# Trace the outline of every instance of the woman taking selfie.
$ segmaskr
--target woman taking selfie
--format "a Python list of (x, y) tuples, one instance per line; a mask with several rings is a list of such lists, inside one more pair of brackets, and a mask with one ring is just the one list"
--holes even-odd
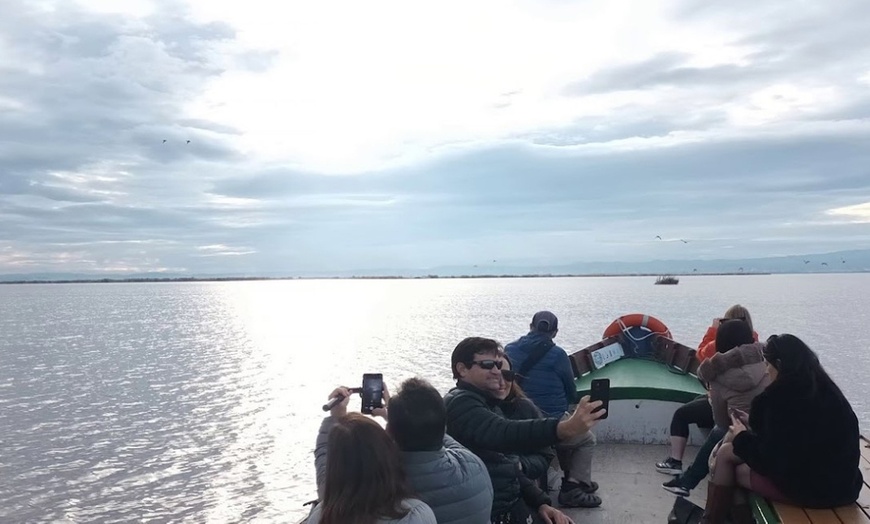
[(338, 388), (330, 394), (330, 399), (340, 396), (345, 398), (331, 409), (331, 415), (324, 419), (317, 438), (315, 454), (319, 501), (307, 520), (307, 524), (436, 524), (436, 520), (429, 506), (412, 496), (396, 445), (379, 424), (358, 413), (347, 414), (347, 406), (350, 393), (346, 388)]
[(769, 337), (763, 352), (771, 383), (752, 403), (747, 425), (739, 416), (732, 415), (731, 429), (717, 454), (703, 522), (723, 522), (732, 505), (735, 486), (747, 488), (769, 499), (810, 508), (830, 508), (853, 503), (857, 500), (863, 481), (859, 467), (860, 455), (858, 419), (839, 388), (823, 369), (815, 353), (803, 342), (791, 334)]

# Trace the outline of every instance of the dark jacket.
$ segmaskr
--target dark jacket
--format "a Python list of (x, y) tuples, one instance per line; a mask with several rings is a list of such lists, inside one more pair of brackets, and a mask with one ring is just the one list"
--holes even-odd
[(519, 500), (521, 493), (519, 460), (509, 456), (533, 453), (545, 447), (555, 445), (558, 441), (556, 430), (559, 419), (508, 420), (498, 405), (499, 401), (486, 393), (459, 380), (456, 387), (445, 396), (445, 404), (447, 411), (447, 433), (482, 459), (489, 472), (494, 492), (492, 514), (496, 515), (506, 512)]
[(548, 416), (560, 417), (568, 410), (569, 404), (576, 402), (576, 388), (572, 368), (567, 353), (553, 342), (551, 337), (542, 333), (532, 332), (505, 346), (505, 352), (511, 360), (513, 371), (519, 371), (528, 357), (537, 348), (545, 346), (549, 348), (544, 357), (527, 372), (521, 382), (522, 388), (535, 405)]
[[(547, 446), (535, 452), (509, 456), (517, 459), (521, 470), (519, 479), (522, 498), (530, 508), (535, 509), (544, 504), (552, 505), (552, 501), (548, 494), (542, 490), (539, 483), (540, 479), (546, 479), (550, 465), (556, 455), (555, 450), (552, 446)], [(544, 417), (541, 412), (528, 398), (514, 397), (500, 403), (506, 417), (512, 420), (526, 420)]]
[(439, 524), (485, 524), (489, 522), (493, 498), (493, 489), (489, 474), (482, 460), (453, 439), (447, 435), (444, 440), (444, 447), (436, 451), (401, 452), (411, 488), (417, 496), (431, 508)]
[(789, 383), (783, 380), (776, 380), (753, 400), (749, 420), (749, 429), (736, 436), (733, 442), (735, 454), (744, 460), (752, 470), (769, 478), (792, 503), (811, 508), (825, 508), (851, 504), (857, 499), (863, 481), (859, 466), (860, 456), (858, 420), (847, 400), (833, 383), (821, 384), (814, 393), (808, 385)]
[(729, 409), (738, 409), (750, 414), (752, 400), (766, 388), (770, 382), (762, 354), (763, 343), (755, 343), (738, 346), (724, 353), (717, 353), (700, 364), (697, 376), (710, 385), (710, 398), (715, 424), (723, 429), (731, 425)]

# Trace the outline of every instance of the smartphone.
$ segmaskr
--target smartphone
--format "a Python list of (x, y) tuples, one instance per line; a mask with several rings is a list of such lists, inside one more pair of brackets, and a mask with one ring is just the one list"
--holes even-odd
[(602, 409), (609, 409), (600, 419), (606, 419), (609, 414), (610, 386), (610, 379), (595, 379), (591, 381), (590, 396), (590, 401), (602, 401), (602, 406), (594, 411), (598, 411)]
[(372, 414), (373, 409), (383, 407), (383, 378), (381, 373), (375, 374), (364, 374), (361, 394), (362, 402), (361, 413), (366, 414)]

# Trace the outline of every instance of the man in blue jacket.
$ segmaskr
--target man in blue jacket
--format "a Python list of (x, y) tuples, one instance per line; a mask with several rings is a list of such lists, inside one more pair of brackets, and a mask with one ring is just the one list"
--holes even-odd
[[(505, 352), (511, 360), (515, 371), (520, 375), (519, 383), (527, 395), (547, 417), (561, 417), (569, 412), (569, 405), (577, 401), (577, 395), (572, 367), (567, 353), (552, 341), (558, 332), (558, 318), (550, 311), (539, 311), (533, 317), (528, 334), (505, 346)], [(601, 504), (601, 499), (593, 493), (599, 488), (591, 479), (591, 467), (595, 438), (593, 433), (588, 433), (557, 446), (557, 454), (563, 475), (559, 498), (560, 504), (567, 506), (594, 507)]]

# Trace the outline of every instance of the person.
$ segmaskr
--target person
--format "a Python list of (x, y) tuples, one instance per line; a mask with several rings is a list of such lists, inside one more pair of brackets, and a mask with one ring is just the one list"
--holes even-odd
[[(569, 405), (576, 402), (577, 393), (571, 364), (567, 353), (555, 343), (554, 339), (558, 333), (558, 318), (551, 311), (539, 311), (533, 315), (528, 334), (506, 345), (504, 352), (516, 366), (519, 381), (528, 398), (548, 417), (563, 417), (569, 410)], [(593, 452), (596, 441), (593, 432), (588, 432), (568, 444), (559, 444), (556, 450), (563, 476), (559, 496), (559, 503), (566, 506), (585, 507), (598, 507), (601, 503), (601, 498), (594, 494), (599, 485), (591, 480)]]
[(422, 378), (411, 378), (402, 383), (398, 392), (391, 397), (387, 406), (387, 432), (398, 445), (411, 488), (432, 510), (439, 524), (481, 524), (489, 521), (493, 498), (493, 487), (487, 470), (481, 459), (445, 434), (447, 414), (443, 399), (437, 390)]
[(746, 321), (739, 320), (725, 320), (718, 327), (715, 342), (717, 353), (703, 362), (698, 369), (698, 377), (708, 385), (709, 397), (715, 426), (697, 453), (693, 462), (686, 472), (663, 484), (664, 489), (681, 496), (687, 496), (709, 472), (708, 459), (713, 449), (725, 435), (730, 424), (730, 412), (735, 409), (743, 413), (751, 413), (751, 401), (765, 389), (770, 382), (762, 354), (763, 344), (754, 342), (753, 330)]
[(500, 402), (490, 392), (499, 387), (504, 359), (499, 356), (501, 345), (494, 340), (478, 337), (468, 337), (460, 342), (453, 351), (451, 358), (452, 373), (457, 382), (444, 398), (447, 411), (447, 433), (480, 457), (486, 465), (492, 481), (494, 493), (491, 521), (495, 523), (510, 522), (525, 522), (532, 517), (530, 509), (520, 495), (520, 475), (515, 461), (508, 456), (535, 452), (541, 448), (576, 439), (590, 430), (605, 412), (600, 401), (590, 402), (588, 396), (582, 398), (571, 415), (562, 419), (552, 417), (523, 420), (509, 420), (498, 406)]
[[(521, 496), (528, 506), (536, 511), (542, 520), (559, 524), (573, 524), (572, 520), (563, 513), (552, 506), (552, 501), (545, 488), (549, 467), (556, 455), (553, 447), (548, 446), (532, 452), (509, 456), (515, 459), (520, 470), (520, 479)], [(512, 371), (510, 358), (502, 354), (505, 360), (499, 387), (491, 392), (495, 398), (501, 401), (500, 406), (505, 416), (512, 420), (524, 420), (542, 418), (543, 414), (527, 397), (515, 380), (517, 375)]]
[(347, 414), (347, 406), (350, 395), (348, 388), (339, 387), (329, 395), (330, 399), (341, 396), (343, 400), (334, 406), (321, 425), (315, 447), (315, 463), (319, 501), (307, 518), (307, 524), (438, 524), (430, 507), (412, 495), (396, 444), (378, 423), (358, 413)]
[[(658, 472), (673, 475), (680, 475), (682, 471), (682, 460), (688, 440), (690, 424), (694, 424), (703, 429), (713, 428), (715, 424), (711, 406), (706, 396), (701, 396), (677, 409), (672, 417), (670, 429), (670, 454), (666, 460), (656, 463), (655, 467)], [(723, 317), (714, 319), (712, 324), (706, 331), (698, 348), (696, 356), (702, 363), (716, 352), (715, 339), (719, 325), (724, 320), (740, 319), (746, 322), (752, 330), (753, 326), (751, 316), (748, 310), (740, 304), (735, 304), (727, 309)], [(753, 330), (754, 341), (758, 340), (758, 335)]]
[(772, 383), (754, 399), (747, 419), (734, 412), (731, 417), (731, 427), (717, 453), (708, 492), (703, 522), (713, 523), (722, 522), (731, 508), (736, 486), (746, 488), (772, 500), (810, 508), (829, 508), (855, 503), (864, 483), (859, 466), (860, 460), (859, 427), (857, 417), (840, 389), (823, 369), (816, 354), (795, 335), (785, 334), (769, 337), (762, 354)]

